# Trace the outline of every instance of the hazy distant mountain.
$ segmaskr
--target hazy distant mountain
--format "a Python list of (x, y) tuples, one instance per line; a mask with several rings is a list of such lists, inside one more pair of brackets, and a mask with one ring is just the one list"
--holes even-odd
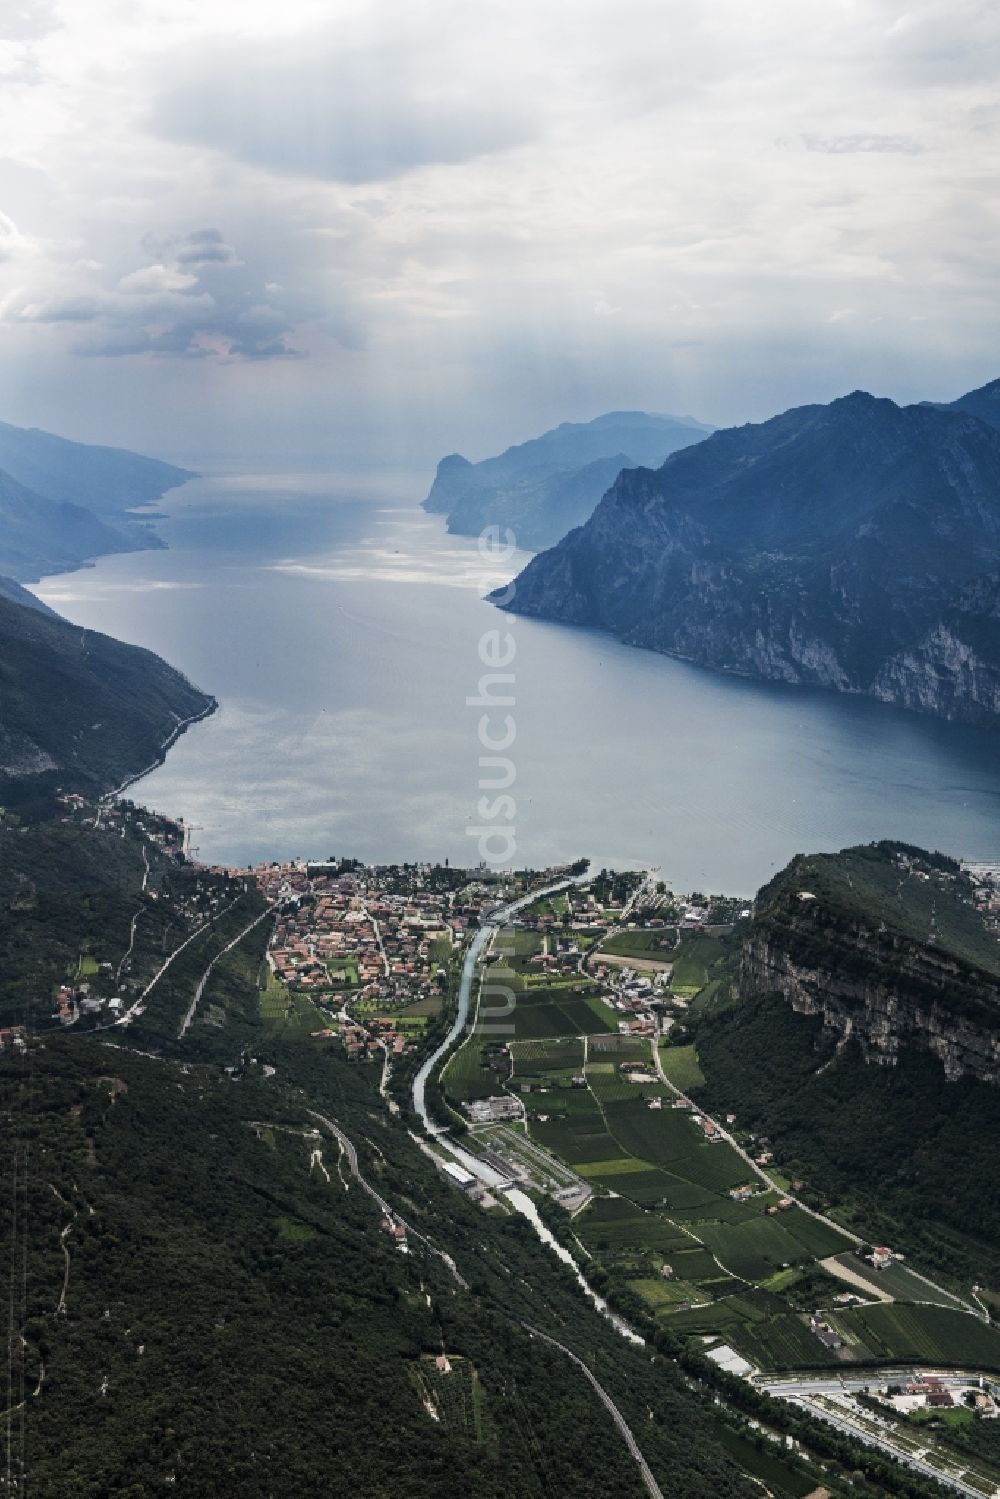
[(661, 468), (624, 471), (588, 521), (524, 569), (509, 607), (515, 612), (607, 628), (623, 639), (732, 673), (864, 693), (914, 709), (965, 720), (995, 722), (1000, 712), (1000, 433), (966, 408), (990, 400), (990, 386), (946, 409), (929, 405), (906, 407), (859, 392), (828, 405), (797, 408), (766, 422), (722, 431), (669, 457)]
[(35, 429), (23, 429), (0, 423), (0, 573), (31, 582), (46, 574), (74, 569), (100, 555), (163, 546), (148, 524), (128, 512), (130, 507), (146, 504), (193, 476), (186, 470), (122, 450), (75, 443)]
[(55, 615), (0, 597), (0, 801), (8, 801), (12, 787), (59, 782), (67, 787), (87, 791), (111, 789), (156, 761), (182, 721), (208, 712), (215, 702), (153, 653), (76, 626)]
[(460, 534), (478, 534), (491, 523), (513, 530), (520, 547), (534, 551), (554, 544), (573, 527), (584, 522), (622, 468), (659, 464), (671, 453), (703, 439), (713, 429), (692, 419), (633, 412), (618, 412), (602, 415), (587, 423), (567, 423), (475, 465), (457, 453), (442, 460), (423, 508), (448, 514), (448, 531)]
[(0, 423), (0, 469), (34, 492), (50, 500), (84, 506), (102, 515), (117, 515), (131, 507), (149, 503), (194, 476), (190, 471), (122, 449), (74, 442), (36, 428), (26, 429)]
[(124, 521), (115, 527), (79, 505), (50, 499), (28, 489), (8, 474), (0, 471), (0, 572), (16, 579), (34, 581), (46, 574), (73, 569), (85, 561), (101, 555), (163, 545), (148, 526)]

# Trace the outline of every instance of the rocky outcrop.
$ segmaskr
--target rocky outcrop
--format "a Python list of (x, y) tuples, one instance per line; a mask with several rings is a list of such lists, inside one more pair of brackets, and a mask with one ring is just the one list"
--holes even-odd
[[(954, 963), (935, 959), (926, 949), (918, 955), (858, 934), (857, 949), (865, 958), (864, 966), (853, 974), (832, 953), (812, 964), (798, 961), (779, 939), (759, 936), (747, 942), (740, 959), (739, 990), (747, 998), (779, 992), (797, 1013), (822, 1016), (821, 1053), (832, 1054), (840, 1042), (849, 1037), (857, 1041), (868, 1064), (894, 1066), (902, 1047), (916, 1044), (938, 1057), (950, 1082), (967, 1075), (1000, 1086), (1000, 984), (984, 990), (980, 980), (971, 984)], [(955, 1011), (953, 1001), (958, 989), (984, 1006), (979, 1022)], [(995, 1006), (994, 1026), (990, 1026), (989, 1005)]]
[(822, 1017), (817, 1045), (819, 1066), (852, 1038), (869, 1064), (893, 1066), (905, 1047), (919, 1047), (939, 1058), (948, 1081), (970, 1076), (1000, 1087), (1000, 945), (971, 904), (970, 889), (957, 869), (924, 864), (915, 872), (913, 851), (902, 854), (899, 846), (882, 846), (796, 860), (759, 897), (759, 907), (740, 951), (737, 984), (744, 1002), (778, 994), (799, 1014)]

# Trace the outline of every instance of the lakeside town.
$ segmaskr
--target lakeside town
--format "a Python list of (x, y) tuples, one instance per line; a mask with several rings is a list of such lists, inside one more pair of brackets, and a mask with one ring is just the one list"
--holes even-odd
[[(246, 909), (210, 951), (264, 923), (252, 960), (263, 1047), (271, 1022), (307, 1045), (332, 1040), (398, 1113), (417, 1068), (443, 1037), (471, 940), (487, 933), (475, 971), (475, 1008), (433, 1078), (433, 1111), (441, 1128), (421, 1145), (452, 1185), (488, 1213), (510, 1211), (511, 1192), (556, 1205), (593, 1285), (634, 1297), (627, 1315), (644, 1315), (669, 1332), (698, 1329), (704, 1357), (728, 1373), (759, 1383), (785, 1358), (829, 1371), (771, 1392), (864, 1435), (896, 1454), (910, 1440), (921, 1459), (937, 1460), (933, 1432), (908, 1433), (923, 1412), (965, 1411), (987, 1423), (997, 1415), (993, 1385), (935, 1387), (935, 1373), (846, 1389), (851, 1365), (888, 1358), (900, 1344), (875, 1342), (883, 1310), (897, 1305), (955, 1313), (974, 1330), (990, 1324), (977, 1297), (968, 1302), (913, 1270), (903, 1249), (866, 1241), (782, 1158), (781, 1141), (699, 1101), (696, 1019), (754, 907), (749, 898), (672, 890), (657, 870), (586, 871), (585, 865), (511, 873), (427, 863), (368, 866), (350, 858), (272, 862), (241, 868), (204, 865), (191, 858), (191, 828), (126, 803), (102, 805), (66, 798), (65, 819), (117, 831), (147, 875), (137, 907), (140, 932), (162, 927), (162, 953), (85, 951), (55, 997), (61, 1024), (105, 1029), (125, 1024), (176, 952), (242, 901)], [(1000, 870), (966, 865), (963, 894), (994, 931), (1000, 908)], [(480, 1026), (478, 1007), (494, 990), (515, 992), (517, 1019), (503, 1036)], [(957, 873), (901, 851), (894, 859), (901, 878), (952, 886)], [(380, 1225), (402, 1251), (411, 1252), (406, 1222), (388, 1212)], [(224, 1070), (236, 1082), (258, 1063), (255, 1052)], [(192, 968), (191, 984), (212, 970), (208, 952)], [(15, 1026), (0, 1036), (0, 1047), (24, 1045)], [(884, 1413), (864, 1402), (884, 1398)], [(745, 1301), (749, 1321), (734, 1320)]]

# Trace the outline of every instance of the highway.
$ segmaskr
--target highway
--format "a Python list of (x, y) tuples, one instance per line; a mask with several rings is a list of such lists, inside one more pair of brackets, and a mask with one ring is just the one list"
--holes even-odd
[[(755, 1377), (750, 1380), (757, 1388), (773, 1397), (788, 1401), (813, 1416), (826, 1421), (848, 1436), (885, 1453), (896, 1461), (971, 1499), (984, 1499), (984, 1491), (969, 1484), (955, 1474), (946, 1474), (933, 1464), (893, 1443), (891, 1427), (886, 1426), (886, 1436), (882, 1438), (855, 1423), (847, 1410), (841, 1415), (813, 1402), (815, 1396), (833, 1397), (860, 1392), (873, 1386), (907, 1383), (930, 1374), (948, 1389), (959, 1389), (977, 1383), (981, 1375), (953, 1370), (939, 1371), (879, 1368), (854, 1376), (804, 1378), (795, 1376), (785, 1378)], [(962, 1460), (956, 1452), (955, 1461), (957, 1468)]]

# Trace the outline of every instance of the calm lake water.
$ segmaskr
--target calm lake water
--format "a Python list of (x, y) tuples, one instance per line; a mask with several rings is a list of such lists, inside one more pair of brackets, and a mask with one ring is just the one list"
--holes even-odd
[(599, 864), (656, 865), (677, 888), (750, 893), (793, 854), (891, 836), (979, 859), (1000, 855), (1000, 735), (955, 727), (835, 694), (743, 683), (621, 645), (599, 633), (502, 616), (480, 594), (507, 576), (490, 572), (474, 541), (446, 536), (442, 519), (419, 511), (420, 483), (373, 492), (328, 475), (228, 474), (194, 481), (161, 502), (166, 550), (106, 558), (90, 569), (45, 581), (36, 591), (69, 619), (156, 650), (221, 700), (221, 712), (180, 739), (163, 766), (135, 788), (136, 799), (199, 825), (192, 842), (205, 860), (238, 863), (294, 856), (477, 861), (476, 842), (480, 709), (466, 706), (483, 671), (477, 648), (485, 630), (513, 633), (517, 860), (540, 866), (586, 854)]

